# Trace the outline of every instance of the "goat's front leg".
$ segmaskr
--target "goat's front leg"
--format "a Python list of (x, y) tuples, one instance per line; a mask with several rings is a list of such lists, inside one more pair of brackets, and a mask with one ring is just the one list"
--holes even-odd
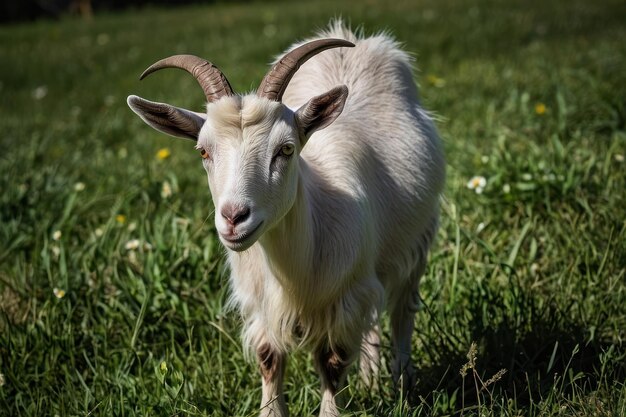
[(365, 331), (361, 344), (360, 353), (360, 373), (361, 379), (369, 389), (378, 389), (378, 378), (380, 363), (380, 327), (378, 323), (378, 315), (375, 310), (372, 314), (373, 320), (372, 318), (373, 325), (371, 329)]
[(347, 369), (354, 359), (355, 355), (340, 348), (332, 348), (325, 346), (317, 349), (315, 353), (315, 365), (320, 375), (322, 395), (320, 410), (320, 417), (337, 417), (340, 415), (337, 402), (340, 392), (344, 389)]
[(283, 390), (283, 379), (286, 362), (286, 355), (273, 349), (268, 343), (263, 343), (257, 350), (257, 357), (259, 364), (262, 377), (262, 397), (260, 417), (288, 417), (288, 410), (285, 402)]

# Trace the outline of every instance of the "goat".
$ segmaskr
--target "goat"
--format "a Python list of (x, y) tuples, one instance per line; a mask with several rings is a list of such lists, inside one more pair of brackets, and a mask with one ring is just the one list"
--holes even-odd
[(338, 21), (314, 38), (293, 46), (272, 67), (255, 93), (236, 95), (222, 72), (211, 63), (192, 55), (177, 55), (154, 63), (141, 77), (167, 67), (182, 68), (196, 77), (207, 98), (206, 113), (198, 113), (129, 95), (127, 104), (148, 124), (161, 132), (194, 140), (200, 152), (216, 210), (215, 223), (219, 238), (227, 250), (232, 300), (243, 318), (243, 341), (250, 354), (256, 354), (262, 378), (261, 416), (288, 416), (282, 385), (288, 352), (299, 346), (311, 350), (321, 379), (322, 399), (320, 417), (338, 416), (340, 410), (335, 398), (345, 385), (346, 369), (360, 356), (361, 377), (370, 384), (379, 367), (379, 317), (385, 305), (390, 314), (394, 358), (392, 365), (393, 380), (407, 389), (415, 378), (410, 353), (419, 282), (425, 269), (428, 252), (438, 226), (440, 195), (446, 174), (441, 143), (432, 120), (421, 107), (412, 73), (411, 60), (386, 33), (368, 37), (354, 33)]

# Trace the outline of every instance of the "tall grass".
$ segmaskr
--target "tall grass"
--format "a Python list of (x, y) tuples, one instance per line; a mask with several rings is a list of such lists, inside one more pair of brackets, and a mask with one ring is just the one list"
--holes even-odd
[[(228, 272), (213, 226), (213, 209), (204, 173), (190, 142), (161, 136), (142, 124), (125, 106), (125, 96), (133, 93), (200, 111), (203, 97), (193, 78), (174, 71), (138, 83), (140, 71), (157, 59), (173, 53), (192, 53), (209, 58), (223, 69), (238, 92), (255, 88), (273, 55), (340, 15), (368, 33), (389, 29), (415, 55), (424, 106), (434, 112), (446, 147), (448, 180), (443, 199), (442, 225), (422, 287), (423, 309), (417, 317), (413, 356), (420, 374), (412, 406), (394, 395), (387, 363), (390, 349), (387, 332), (383, 342), (384, 363), (378, 392), (369, 392), (351, 375), (346, 416), (489, 415), (626, 415), (626, 200), (626, 50), (623, 5), (617, 1), (477, 1), (429, 0), (389, 4), (377, 1), (246, 4), (139, 10), (99, 16), (91, 23), (70, 19), (0, 27), (0, 348), (0, 415), (176, 415), (253, 416), (260, 402), (260, 385), (254, 364), (245, 363), (239, 341), (239, 319), (223, 308), (228, 292)], [(292, 415), (312, 415), (319, 403), (318, 380), (306, 353), (298, 351), (290, 361), (285, 388)], [(466, 185), (473, 176), (485, 176), (486, 184), (480, 195)]]

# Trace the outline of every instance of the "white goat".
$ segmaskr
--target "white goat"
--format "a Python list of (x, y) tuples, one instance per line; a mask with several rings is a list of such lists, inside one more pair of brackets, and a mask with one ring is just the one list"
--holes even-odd
[[(384, 305), (390, 311), (394, 359), (391, 372), (407, 388), (413, 379), (410, 350), (419, 283), (438, 223), (438, 202), (445, 175), (444, 158), (434, 124), (420, 106), (408, 55), (386, 34), (363, 39), (337, 21), (315, 39), (295, 46), (268, 73), (255, 94), (235, 95), (223, 74), (209, 62), (190, 55), (169, 57), (148, 68), (142, 77), (166, 66), (185, 69), (197, 78), (208, 100), (206, 115), (130, 96), (127, 104), (148, 124), (164, 133), (197, 140), (216, 210), (215, 221), (220, 240), (226, 248), (231, 271), (232, 301), (238, 308), (244, 320), (244, 342), (257, 356), (262, 376), (261, 416), (288, 416), (282, 385), (287, 352), (298, 345), (311, 348), (322, 385), (321, 416), (338, 416), (335, 395), (342, 389), (347, 368), (361, 353), (361, 375), (369, 382), (378, 369), (380, 336), (378, 318)], [(346, 47), (320, 53), (324, 49)]]

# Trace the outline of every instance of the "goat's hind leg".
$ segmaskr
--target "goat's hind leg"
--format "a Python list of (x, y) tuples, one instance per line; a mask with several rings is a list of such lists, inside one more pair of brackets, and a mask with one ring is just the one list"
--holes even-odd
[(288, 410), (284, 397), (283, 388), (283, 379), (286, 362), (286, 355), (274, 349), (267, 343), (263, 343), (257, 349), (257, 357), (262, 377), (262, 397), (260, 417), (288, 417)]
[(419, 308), (420, 303), (419, 296), (419, 281), (425, 270), (425, 265), (418, 265), (411, 275), (407, 286), (397, 293), (390, 312), (393, 350), (394, 356), (392, 364), (392, 375), (397, 388), (405, 397), (414, 387), (416, 383), (416, 379), (415, 370), (411, 360), (411, 341), (414, 327), (415, 315)]

